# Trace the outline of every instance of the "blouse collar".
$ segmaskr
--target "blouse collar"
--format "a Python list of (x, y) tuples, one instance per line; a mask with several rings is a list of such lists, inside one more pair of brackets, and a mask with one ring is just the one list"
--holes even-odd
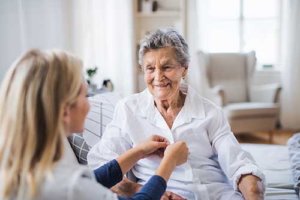
[[(182, 92), (186, 93), (186, 98), (184, 104), (184, 105), (175, 120), (172, 129), (177, 127), (181, 125), (182, 124), (190, 122), (193, 118), (198, 119), (204, 119), (205, 117), (205, 112), (202, 97), (198, 95), (196, 91), (191, 87), (190, 86), (184, 87), (184, 86), (180, 88)], [(157, 123), (157, 118), (156, 114), (158, 111), (156, 107), (155, 108), (154, 100), (153, 96), (148, 89), (146, 89), (138, 95), (138, 99), (137, 103), (138, 105), (137, 114), (141, 116), (142, 117), (147, 118), (147, 120), (155, 124)]]

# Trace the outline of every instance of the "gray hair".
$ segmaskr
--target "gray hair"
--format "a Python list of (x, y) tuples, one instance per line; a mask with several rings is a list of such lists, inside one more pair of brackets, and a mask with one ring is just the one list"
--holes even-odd
[(146, 35), (141, 41), (140, 44), (139, 52), (139, 56), (138, 61), (141, 66), (143, 61), (143, 57), (148, 51), (152, 50), (167, 47), (172, 47), (175, 49), (176, 55), (176, 59), (179, 63), (185, 67), (188, 67), (189, 59), (190, 61), (190, 56), (188, 50), (188, 46), (185, 40), (184, 39), (175, 29), (171, 28), (166, 28), (168, 29), (159, 29)]

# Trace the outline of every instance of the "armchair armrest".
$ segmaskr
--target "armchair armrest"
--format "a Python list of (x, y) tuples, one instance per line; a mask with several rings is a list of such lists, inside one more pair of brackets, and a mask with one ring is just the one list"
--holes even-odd
[(276, 84), (267, 84), (263, 85), (253, 86), (250, 88), (250, 101), (253, 102), (266, 102), (279, 103), (280, 94), (281, 90), (282, 89), (280, 84), (274, 83)]
[(223, 87), (220, 85), (216, 85), (218, 86), (215, 86), (211, 88), (210, 88), (206, 91), (206, 95), (205, 96), (209, 99), (211, 100), (218, 105), (222, 107), (226, 104), (225, 97), (225, 93)]

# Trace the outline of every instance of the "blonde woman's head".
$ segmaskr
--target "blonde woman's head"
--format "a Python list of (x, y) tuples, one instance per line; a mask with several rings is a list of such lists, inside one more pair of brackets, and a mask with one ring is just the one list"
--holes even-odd
[(18, 198), (24, 198), (26, 195), (31, 196), (36, 195), (38, 186), (48, 172), (50, 172), (55, 162), (61, 158), (63, 151), (63, 137), (70, 128), (70, 109), (76, 105), (78, 98), (83, 86), (82, 65), (81, 61), (75, 57), (63, 51), (50, 51), (30, 50), (18, 59), (11, 67), (7, 73), (2, 83), (0, 93), (0, 175), (3, 186), (0, 191), (0, 199), (5, 199), (14, 194)]

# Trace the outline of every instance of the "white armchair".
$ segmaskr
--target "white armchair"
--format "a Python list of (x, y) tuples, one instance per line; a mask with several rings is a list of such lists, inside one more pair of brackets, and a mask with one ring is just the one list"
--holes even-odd
[(281, 88), (279, 84), (256, 86), (252, 86), (251, 82), (255, 70), (256, 62), (255, 52), (243, 53), (205, 53), (201, 51), (198, 54), (201, 71), (206, 74), (209, 88), (208, 97), (210, 98), (222, 106), (227, 116), (233, 132), (236, 133), (247, 133), (261, 131), (269, 131), (269, 140), (272, 141), (273, 133), (279, 118), (279, 97)]

